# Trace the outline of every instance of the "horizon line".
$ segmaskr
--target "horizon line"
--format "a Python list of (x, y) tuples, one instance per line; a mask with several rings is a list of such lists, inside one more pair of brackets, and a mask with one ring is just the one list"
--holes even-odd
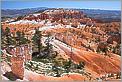
[[(89, 9), (94, 10), (110, 10), (121, 11), (121, 9), (105, 9), (93, 8), (81, 8), (69, 7), (69, 8), (67, 7), (43, 7), (42, 8), (58, 8), (56, 9), (60, 8), (67, 9), (71, 9), (71, 8), (74, 9), (88, 9), (91, 10)], [(33, 7), (29, 8), (1, 8), (1, 10), (17, 10), (28, 9), (41, 8), (42, 7), (39, 7)]]

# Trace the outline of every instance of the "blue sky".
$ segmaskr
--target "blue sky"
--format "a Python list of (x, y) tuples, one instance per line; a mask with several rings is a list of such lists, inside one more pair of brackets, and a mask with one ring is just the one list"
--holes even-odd
[(120, 10), (121, 8), (121, 1), (119, 0), (98, 0), (100, 1), (94, 0), (66, 0), (68, 1), (64, 0), (66, 1), (62, 0), (47, 0), (43, 1), (41, 0), (37, 0), (33, 1), (35, 0), (25, 1), (18, 0), (14, 1), (2, 1), (1, 5), (2, 4), (1, 8), (2, 6), (2, 9), (20, 9), (29, 8), (42, 7), (57, 8), (74, 8), (89, 9), (97, 9), (112, 10)]

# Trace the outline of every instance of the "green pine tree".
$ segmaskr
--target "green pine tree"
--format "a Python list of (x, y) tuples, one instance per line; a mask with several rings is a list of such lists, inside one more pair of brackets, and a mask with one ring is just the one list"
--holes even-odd
[(45, 40), (46, 47), (45, 48), (47, 49), (45, 49), (47, 53), (47, 55), (51, 57), (53, 53), (52, 48), (52, 44), (50, 44), (50, 38), (51, 34), (49, 33), (48, 33), (46, 41)]
[(15, 40), (13, 36), (12, 37), (12, 33), (11, 33), (9, 28), (7, 26), (4, 32), (2, 29), (2, 34), (3, 42), (2, 40), (3, 44), (5, 44), (6, 47), (9, 47), (11, 45), (15, 45)]
[(32, 42), (34, 45), (36, 49), (37, 47), (39, 54), (42, 46), (41, 40), (42, 36), (41, 31), (38, 30), (40, 29), (35, 29), (35, 33), (32, 39)]
[(60, 75), (61, 75), (59, 71), (61, 70), (56, 66), (54, 66), (56, 65), (52, 66), (52, 72), (53, 70), (56, 74), (56, 77), (60, 77)]
[(70, 72), (71, 65), (72, 67), (72, 62), (70, 58), (68, 62), (65, 62), (64, 67), (64, 68), (67, 74), (68, 73)]
[(16, 41), (17, 41), (16, 45), (19, 46), (24, 44), (28, 44), (30, 42), (25, 36), (24, 32), (17, 31), (16, 34)]

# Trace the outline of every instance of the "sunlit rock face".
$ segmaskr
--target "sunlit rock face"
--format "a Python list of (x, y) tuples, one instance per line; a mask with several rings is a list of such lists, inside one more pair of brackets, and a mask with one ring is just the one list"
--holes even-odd
[[(12, 66), (11, 67), (12, 71), (14, 74), (22, 79), (23, 79), (24, 75), (24, 58), (20, 57), (12, 57), (11, 60)], [(18, 70), (19, 69), (21, 70)]]
[[(59, 81), (64, 80), (73, 80), (71, 81), (78, 80), (87, 80), (91, 78), (93, 79), (100, 78), (106, 78), (106, 76), (104, 75), (119, 74), (120, 70), (120, 47), (119, 49), (121, 41), (120, 35), (120, 23), (118, 22), (104, 23), (100, 23), (98, 20), (92, 19), (88, 17), (83, 12), (74, 10), (55, 9), (53, 10), (47, 10), (42, 13), (39, 13), (31, 14), (22, 18), (20, 18), (16, 21), (11, 21), (4, 23), (2, 23), (2, 27), (4, 31), (8, 26), (10, 28), (10, 32), (12, 35), (12, 37), (16, 37), (16, 33), (17, 31), (24, 32), (26, 37), (27, 38), (32, 41), (32, 38), (37, 28), (41, 31), (42, 35), (42, 44), (45, 45), (45, 38), (46, 40), (48, 34), (50, 33), (51, 40), (50, 42), (53, 46), (53, 50), (58, 52), (56, 57), (58, 61), (65, 61), (70, 59), (75, 63), (77, 64), (82, 61), (85, 63), (84, 72), (88, 72), (88, 76), (87, 77), (87, 73), (83, 74), (79, 73), (78, 74), (68, 73), (69, 75), (62, 74), (60, 77), (54, 77), (52, 73), (52, 76), (44, 75), (42, 75), (47, 73), (37, 74), (41, 72), (38, 70), (32, 69), (27, 70), (24, 66), (25, 63), (32, 60), (33, 59), (32, 54), (32, 47), (28, 45), (25, 45), (11, 49), (8, 50), (10, 54), (12, 57), (10, 58), (11, 62), (11, 67), (10, 65), (11, 70), (14, 74), (22, 79), (26, 79), (30, 81), (47, 80), (55, 80)], [(38, 67), (40, 67), (41, 71), (44, 71), (54, 63), (50, 63), (52, 64), (49, 66), (50, 65), (43, 64)], [(8, 55), (4, 54), (3, 53), (2, 57), (4, 60), (7, 56)], [(38, 63), (34, 61), (34, 66), (31, 67), (35, 67)], [(75, 69), (73, 69), (73, 71), (78, 71)], [(42, 60), (41, 63), (43, 62)]]
[[(72, 23), (72, 26), (77, 27), (78, 24), (86, 24), (90, 26), (94, 23), (93, 20), (92, 21), (89, 17), (88, 19), (85, 14), (81, 11), (71, 10), (58, 9), (56, 10), (49, 10), (45, 11), (42, 13), (32, 14), (23, 18), (25, 20), (30, 20), (30, 21), (34, 20), (39, 22), (39, 21), (43, 20), (47, 20), (48, 19), (52, 21), (52, 22), (56, 22), (55, 21), (60, 23), (63, 24), (68, 24)], [(71, 20), (72, 19), (74, 20)]]

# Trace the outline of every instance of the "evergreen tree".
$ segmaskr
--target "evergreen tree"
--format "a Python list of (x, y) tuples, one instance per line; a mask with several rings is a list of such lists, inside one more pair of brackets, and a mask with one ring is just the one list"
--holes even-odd
[(70, 71), (71, 65), (72, 67), (72, 62), (70, 58), (69, 61), (64, 64), (64, 68), (66, 71), (66, 73), (69, 73)]
[(3, 28), (1, 26), (1, 48), (4, 48), (5, 44), (5, 37)]
[(15, 45), (19, 45), (17, 46), (24, 44), (26, 44), (30, 42), (26, 37), (25, 39), (25, 35), (24, 32), (17, 31), (16, 34), (16, 38), (17, 44)]
[(83, 69), (85, 65), (85, 63), (84, 62), (80, 62), (77, 66), (77, 69)]
[(39, 48), (38, 49), (39, 54), (42, 46), (41, 40), (42, 36), (41, 31), (38, 30), (40, 29), (35, 29), (35, 33), (32, 39), (33, 45), (34, 43), (35, 48)]
[(48, 56), (53, 56), (51, 55), (52, 51), (52, 44), (50, 44), (50, 39), (51, 41), (50, 36), (51, 36), (50, 33), (48, 33), (47, 38), (45, 42), (46, 46), (46, 51)]
[(60, 70), (57, 66), (53, 65), (55, 66), (52, 66), (52, 72), (53, 70), (56, 74), (56, 77), (60, 77), (60, 73), (59, 70)]
[(15, 45), (15, 40), (11, 33), (9, 28), (7, 26), (4, 32), (2, 29), (2, 35), (3, 37), (1, 38), (5, 38), (2, 40), (5, 40), (1, 42), (3, 42), (3, 45), (4, 43), (6, 47), (9, 47), (11, 45)]
[(21, 40), (21, 33), (22, 32), (18, 31), (16, 33), (16, 38), (17, 44), (15, 45), (21, 45), (20, 38)]

